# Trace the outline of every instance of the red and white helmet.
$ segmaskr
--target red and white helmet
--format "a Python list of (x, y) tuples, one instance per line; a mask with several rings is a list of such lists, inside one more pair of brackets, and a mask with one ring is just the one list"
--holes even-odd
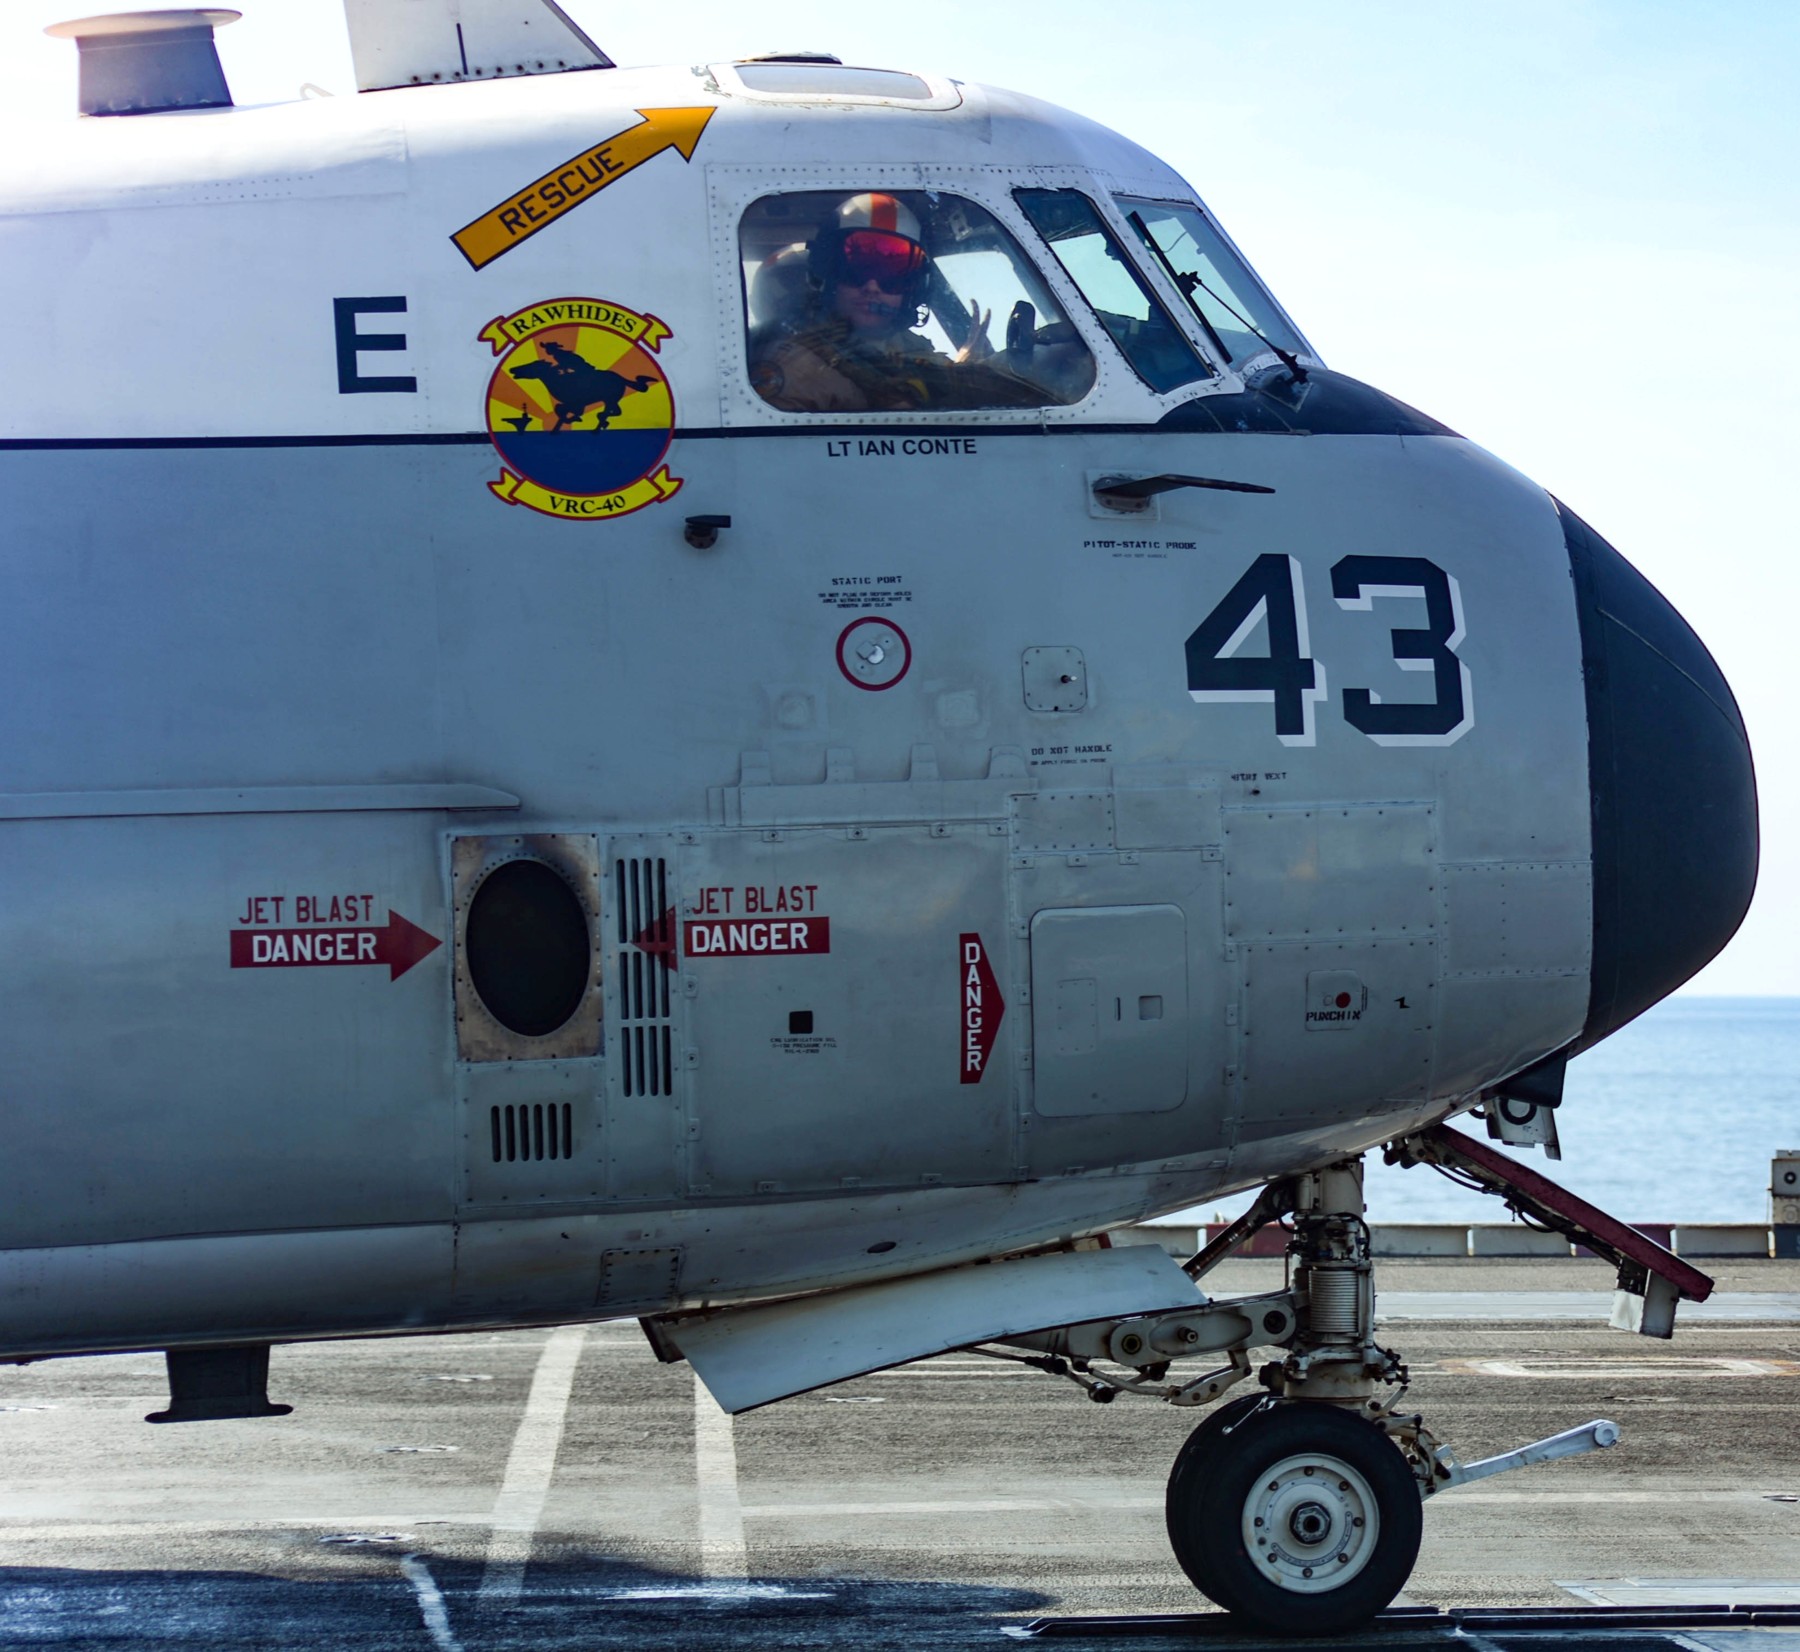
[(836, 208), (835, 223), (838, 232), (866, 229), (897, 233), (922, 247), (922, 235), (919, 220), (910, 207), (892, 195), (878, 192), (865, 192), (848, 197)]

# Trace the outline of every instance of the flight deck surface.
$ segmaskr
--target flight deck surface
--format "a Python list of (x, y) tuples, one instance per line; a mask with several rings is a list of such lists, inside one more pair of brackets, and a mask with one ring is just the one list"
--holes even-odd
[[(1163, 1479), (1195, 1416), (1131, 1398), (1096, 1407), (1069, 1383), (962, 1353), (858, 1380), (726, 1422), (683, 1365), (659, 1366), (633, 1324), (293, 1347), (274, 1351), (270, 1397), (295, 1405), (289, 1418), (147, 1427), (141, 1417), (165, 1403), (161, 1358), (143, 1354), (0, 1368), (0, 1647), (435, 1648), (435, 1652), (618, 1647), (997, 1647), (1011, 1640), (1073, 1640), (1084, 1647), (1245, 1644), (1204, 1610), (1170, 1558), (1162, 1528)], [(1605, 1301), (1605, 1264), (1577, 1261), (1381, 1263), (1383, 1334), (1411, 1363), (1410, 1400), (1465, 1462), (1603, 1415), (1622, 1425), (1618, 1448), (1445, 1492), (1427, 1507), (1423, 1553), (1400, 1605), (1445, 1610), (1386, 1619), (1362, 1639), (1370, 1647), (1474, 1646), (1480, 1652), (1591, 1644), (1628, 1652), (1800, 1652), (1800, 1581), (1800, 1263), (1724, 1263), (1707, 1314), (1685, 1306), (1672, 1344), (1632, 1337), (1570, 1316), (1574, 1301)], [(1275, 1286), (1280, 1263), (1229, 1262), (1207, 1281), (1220, 1295)]]

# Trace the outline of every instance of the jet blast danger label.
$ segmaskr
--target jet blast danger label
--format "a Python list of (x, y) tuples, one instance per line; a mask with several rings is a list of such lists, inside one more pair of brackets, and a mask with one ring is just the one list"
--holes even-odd
[(1005, 1007), (980, 934), (966, 932), (959, 937), (959, 967), (961, 991), (962, 1046), (960, 1083), (979, 1083), (986, 1071)]
[(374, 897), (368, 893), (325, 897), (276, 895), (248, 897), (240, 922), (248, 926), (229, 931), (229, 962), (232, 969), (312, 967), (387, 966), (392, 980), (398, 979), (443, 943), (390, 909), (386, 924), (373, 925)]
[(716, 956), (737, 957), (826, 954), (830, 952), (830, 919), (822, 915), (805, 918), (777, 919), (688, 920), (684, 926), (683, 949), (688, 958)]
[(826, 954), (830, 952), (830, 919), (818, 912), (818, 884), (788, 884), (784, 885), (725, 885), (701, 887), (686, 910), (697, 915), (684, 922), (681, 948), (687, 958)]

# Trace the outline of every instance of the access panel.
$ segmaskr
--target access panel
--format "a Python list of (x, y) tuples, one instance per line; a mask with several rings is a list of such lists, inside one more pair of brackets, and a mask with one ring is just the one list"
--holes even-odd
[(1036, 1111), (1051, 1116), (1161, 1112), (1181, 1106), (1188, 1088), (1188, 988), (1186, 923), (1180, 907), (1161, 904), (1041, 910), (1031, 922), (1033, 1045)]
[(697, 832), (682, 851), (679, 893), (679, 969), (691, 1027), (693, 1113), (689, 1119), (690, 1192), (701, 1198), (988, 1182), (1011, 1172), (1014, 1117), (1004, 903), (1004, 838), (987, 823), (924, 822), (900, 825)]

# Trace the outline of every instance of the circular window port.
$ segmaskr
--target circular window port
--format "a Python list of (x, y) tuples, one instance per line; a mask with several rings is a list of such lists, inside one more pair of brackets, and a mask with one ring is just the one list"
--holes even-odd
[(532, 859), (503, 862), (485, 877), (471, 899), (465, 931), (466, 960), (472, 985), (484, 1006), (500, 1025), (519, 1036), (544, 1037), (564, 1025), (577, 1009), (586, 993), (591, 971), (591, 944), (587, 916), (573, 887), (550, 866)]

